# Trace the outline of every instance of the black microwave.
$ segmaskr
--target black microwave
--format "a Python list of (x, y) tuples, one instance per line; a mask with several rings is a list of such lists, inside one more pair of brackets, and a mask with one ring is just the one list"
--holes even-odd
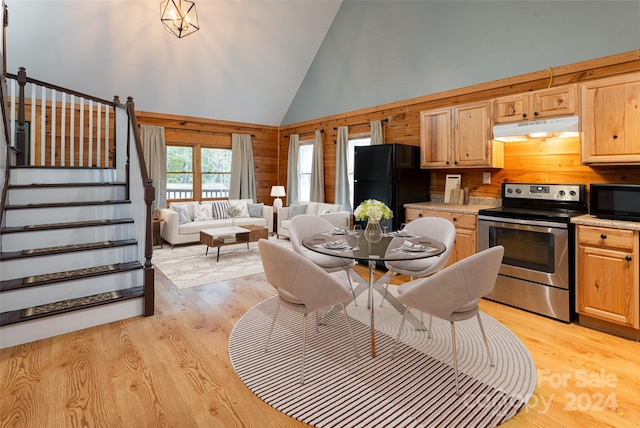
[(619, 220), (640, 221), (640, 185), (626, 184), (590, 184), (590, 214), (602, 218)]

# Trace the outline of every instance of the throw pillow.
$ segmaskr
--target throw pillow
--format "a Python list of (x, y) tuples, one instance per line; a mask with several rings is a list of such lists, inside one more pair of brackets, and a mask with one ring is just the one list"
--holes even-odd
[(174, 211), (178, 213), (179, 219), (179, 225), (180, 225), (191, 222), (188, 211), (186, 205), (185, 205), (179, 204), (181, 205), (172, 205), (171, 208)]
[(212, 205), (208, 204), (204, 204), (200, 205), (194, 205), (194, 221), (199, 222), (197, 221), (202, 221), (213, 220), (212, 209)]
[(263, 204), (261, 203), (259, 204), (247, 204), (249, 215), (250, 217), (255, 218), (261, 218), (262, 216)]
[(214, 201), (212, 204), (212, 209), (213, 219), (224, 219), (228, 218), (227, 211), (229, 207), (229, 203), (226, 199), (225, 201)]
[(236, 202), (238, 203), (234, 203), (230, 204), (230, 206), (234, 206), (240, 209), (241, 213), (242, 214), (237, 217), (240, 218), (249, 218), (250, 216), (248, 209), (248, 204), (245, 202)]
[(307, 205), (302, 205), (294, 204), (290, 206), (289, 215), (289, 220), (297, 215), (306, 214), (307, 209)]

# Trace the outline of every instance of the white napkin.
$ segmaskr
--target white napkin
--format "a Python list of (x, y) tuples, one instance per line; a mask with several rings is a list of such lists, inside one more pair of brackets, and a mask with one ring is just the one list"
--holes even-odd
[(414, 244), (409, 241), (406, 240), (402, 243), (401, 248), (406, 249), (412, 251), (424, 251), (428, 248), (426, 246), (418, 244)]
[(346, 241), (345, 241), (341, 239), (338, 240), (324, 243), (325, 247), (330, 248), (342, 248), (346, 246), (347, 245)]
[(402, 229), (404, 230), (399, 230), (395, 232), (396, 235), (401, 237), (404, 236), (412, 236), (412, 233), (409, 231)]
[(341, 228), (337, 228), (336, 226), (331, 232), (332, 234), (337, 235), (343, 235), (347, 234), (346, 230)]

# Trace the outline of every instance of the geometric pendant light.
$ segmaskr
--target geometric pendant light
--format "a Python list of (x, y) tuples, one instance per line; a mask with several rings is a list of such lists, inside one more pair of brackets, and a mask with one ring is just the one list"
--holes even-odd
[(195, 5), (193, 1), (185, 0), (164, 0), (160, 2), (161, 16), (161, 20), (166, 30), (172, 33), (179, 38), (185, 37), (199, 30), (198, 18)]

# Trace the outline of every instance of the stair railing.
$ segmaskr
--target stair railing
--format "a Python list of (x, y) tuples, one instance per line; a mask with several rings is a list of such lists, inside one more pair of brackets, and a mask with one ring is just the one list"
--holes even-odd
[(9, 132), (10, 144), (18, 150), (16, 165), (42, 166), (97, 167), (107, 168), (113, 167), (113, 153), (114, 149), (112, 116), (114, 107), (110, 101), (33, 79), (27, 76), (25, 68), (21, 67), (17, 75), (7, 73), (9, 118), (10, 128)]
[[(128, 197), (131, 201), (133, 207), (139, 207), (139, 209), (134, 208), (133, 212), (134, 218), (134, 223), (138, 229), (138, 236), (145, 236), (144, 246), (138, 245), (140, 261), (144, 256), (144, 276), (145, 316), (154, 315), (154, 268), (151, 260), (153, 252), (152, 233), (152, 212), (155, 199), (155, 188), (152, 181), (149, 177), (143, 154), (143, 148), (136, 116), (134, 103), (132, 97), (128, 97), (126, 105), (126, 112), (128, 125), (126, 129), (126, 139), (128, 158), (126, 169), (129, 177), (127, 188)], [(121, 111), (121, 109), (116, 109), (116, 114)]]
[[(154, 314), (154, 270), (152, 262), (152, 205), (155, 199), (155, 190), (147, 172), (133, 100), (130, 96), (125, 106), (121, 104), (117, 95), (112, 102), (27, 77), (25, 68), (21, 67), (17, 75), (5, 73), (8, 89), (7, 101), (9, 113), (8, 147), (14, 148), (16, 153), (15, 166), (115, 168), (117, 180), (126, 183), (126, 197), (131, 201), (132, 211), (137, 237), (144, 237), (144, 245), (138, 245), (138, 260), (143, 261), (144, 315), (149, 316)], [(30, 98), (25, 98), (25, 92), (30, 92)], [(25, 120), (29, 112), (30, 121)]]

